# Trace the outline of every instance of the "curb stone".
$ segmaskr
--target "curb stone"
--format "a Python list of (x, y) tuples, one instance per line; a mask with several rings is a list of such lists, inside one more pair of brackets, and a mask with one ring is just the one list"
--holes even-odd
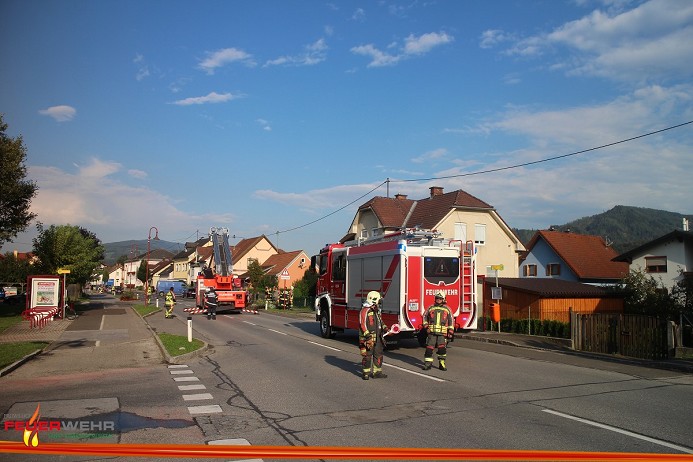
[(194, 351), (176, 356), (171, 356), (166, 349), (161, 340), (156, 330), (150, 326), (146, 319), (146, 317), (162, 312), (164, 310), (160, 309), (144, 316), (143, 316), (135, 311), (144, 321), (148, 329), (152, 334), (167, 364), (181, 364), (186, 362), (191, 359), (213, 352), (213, 347), (208, 344), (209, 343), (199, 340), (203, 342), (203, 346)]
[(0, 370), (0, 377), (4, 376), (8, 374), (27, 362), (40, 354), (50, 346), (48, 345), (42, 349), (38, 349), (20, 359)]

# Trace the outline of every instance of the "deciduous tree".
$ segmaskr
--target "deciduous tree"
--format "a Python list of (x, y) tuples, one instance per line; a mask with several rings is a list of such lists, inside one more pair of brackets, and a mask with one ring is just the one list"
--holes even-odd
[(46, 274), (56, 274), (59, 268), (66, 268), (71, 271), (67, 276), (68, 283), (75, 283), (83, 285), (89, 281), (102, 260), (104, 256), (104, 248), (95, 234), (81, 227), (69, 225), (52, 225), (45, 230), (40, 222), (37, 226), (39, 234), (33, 241), (33, 253), (39, 260), (35, 266), (39, 270)]
[(35, 196), (38, 188), (34, 182), (26, 179), (26, 168), (25, 164), (26, 152), (21, 136), (13, 138), (6, 134), (7, 126), (3, 120), (2, 114), (0, 114), (0, 170), (2, 177), (0, 184), (0, 246), (14, 237), (20, 232), (25, 230), (36, 215), (29, 211), (32, 198)]

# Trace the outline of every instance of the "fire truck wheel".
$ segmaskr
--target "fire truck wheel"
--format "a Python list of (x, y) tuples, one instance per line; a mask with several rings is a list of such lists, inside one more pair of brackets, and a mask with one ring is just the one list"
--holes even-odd
[(324, 311), (321, 316), (320, 323), (320, 333), (323, 338), (334, 338), (336, 334), (332, 331), (329, 320), (329, 315)]

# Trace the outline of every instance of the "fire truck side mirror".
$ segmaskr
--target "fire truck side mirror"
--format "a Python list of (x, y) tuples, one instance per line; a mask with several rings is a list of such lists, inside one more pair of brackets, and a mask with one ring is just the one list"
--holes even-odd
[(491, 315), (491, 317), (492, 321), (497, 323), (500, 322), (501, 317), (500, 314), (500, 304), (498, 303), (490, 303)]

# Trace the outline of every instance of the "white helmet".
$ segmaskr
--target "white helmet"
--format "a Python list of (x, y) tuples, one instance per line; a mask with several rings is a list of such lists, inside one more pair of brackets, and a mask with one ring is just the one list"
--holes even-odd
[(435, 294), (435, 299), (440, 298), (445, 301), (446, 300), (445, 293), (442, 291), (437, 291)]
[(370, 291), (367, 295), (367, 301), (371, 303), (370, 304), (374, 305), (378, 304), (381, 298), (381, 295), (376, 291)]

